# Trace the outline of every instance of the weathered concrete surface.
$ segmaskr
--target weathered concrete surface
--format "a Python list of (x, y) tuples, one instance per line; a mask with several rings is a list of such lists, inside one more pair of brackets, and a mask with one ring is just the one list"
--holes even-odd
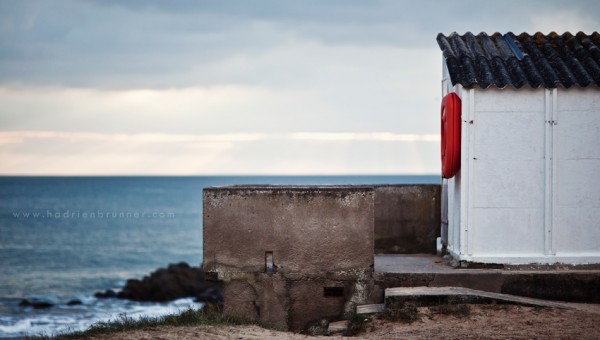
[[(239, 315), (296, 331), (304, 330), (324, 319), (333, 320), (339, 318), (355, 304), (374, 302), (370, 300), (374, 289), (372, 277), (373, 265), (374, 195), (372, 186), (323, 186), (319, 187), (275, 186), (234, 186), (219, 188), (208, 188), (204, 190), (204, 270), (211, 274), (207, 276), (224, 282), (224, 311), (229, 314)], [(269, 273), (267, 268), (272, 255), (273, 272)]]
[(224, 312), (229, 315), (234, 315), (261, 321), (276, 326), (295, 331), (307, 330), (311, 325), (318, 325), (323, 319), (332, 320), (339, 319), (346, 312), (358, 304), (372, 302), (369, 298), (374, 288), (372, 280), (368, 281), (346, 280), (332, 280), (320, 278), (288, 279), (279, 274), (270, 275), (263, 273), (254, 274), (253, 279), (235, 279), (224, 283)]
[(342, 321), (331, 322), (328, 327), (328, 331), (330, 334), (335, 333), (339, 333), (344, 332), (347, 330), (348, 322), (347, 320), (340, 320)]
[(254, 273), (265, 271), (265, 252), (272, 252), (276, 272), (284, 274), (299, 274), (322, 277), (328, 273), (347, 273), (373, 268), (373, 189), (369, 187), (348, 186), (344, 187), (285, 187), (263, 186), (235, 186), (220, 188), (208, 188), (204, 190), (204, 270), (226, 275), (238, 272)]
[(549, 268), (527, 267), (508, 268), (504, 266), (480, 268), (475, 263), (453, 269), (439, 257), (424, 254), (373, 256), (376, 242), (373, 232), (379, 230), (379, 240), (393, 243), (396, 250), (408, 252), (410, 248), (400, 245), (408, 239), (420, 246), (409, 251), (433, 253), (439, 225), (439, 186), (323, 186), (319, 187), (241, 186), (204, 189), (204, 272), (207, 280), (218, 280), (224, 284), (224, 311), (229, 314), (236, 314), (296, 331), (305, 330), (312, 325), (323, 325), (323, 319), (334, 321), (356, 306), (382, 302), (385, 288), (425, 286), (434, 287), (456, 286), (496, 293), (506, 293), (571, 301), (600, 302), (600, 271), (594, 268), (556, 267)]
[[(318, 325), (321, 319), (335, 320), (343, 316), (346, 309), (346, 302), (351, 299), (356, 291), (354, 283), (350, 281), (312, 280), (295, 280), (290, 283), (289, 297), (291, 302), (290, 311), (289, 329), (296, 331), (307, 329), (312, 325)], [(324, 287), (343, 289), (342, 295), (325, 296), (324, 291)]]
[(561, 308), (571, 309), (572, 307), (565, 303), (561, 303), (530, 298), (497, 293), (488, 292), (460, 287), (400, 287), (396, 288), (390, 288), (385, 290), (385, 308), (398, 308), (407, 303), (410, 303), (419, 306), (430, 306), (442, 304), (465, 303), (506, 303), (530, 306)]
[(582, 268), (570, 266), (556, 267), (527, 266), (521, 267), (512, 266), (508, 269), (477, 269), (453, 268), (446, 263), (438, 256), (418, 255), (383, 255), (375, 256), (375, 271), (374, 275), (375, 285), (382, 288), (427, 286), (432, 287), (461, 287), (496, 293), (503, 293), (541, 299), (575, 302), (600, 303), (600, 271), (594, 267), (588, 268)]
[(383, 255), (376, 255), (374, 258), (375, 267), (374, 268), (375, 272), (388, 273), (439, 273), (443, 272), (450, 273), (455, 272), (455, 269), (447, 265), (441, 257), (428, 254), (412, 254), (408, 255), (404, 254), (387, 254)]
[(254, 280), (249, 280), (237, 279), (229, 281), (224, 284), (224, 312), (229, 315), (234, 315), (255, 320), (260, 320), (266, 323), (282, 327), (287, 327), (290, 306), (287, 292), (287, 282), (278, 275), (272, 276), (261, 273), (255, 275)]
[(436, 254), (436, 238), (440, 236), (441, 214), (441, 185), (387, 185), (385, 186), (375, 186), (375, 254), (406, 254), (423, 253)]
[(567, 301), (591, 303), (600, 303), (600, 271), (586, 271), (564, 272), (549, 272), (527, 273), (506, 275), (502, 283), (501, 292), (504, 293), (545, 299)]
[(379, 313), (383, 312), (385, 308), (385, 304), (368, 304), (366, 305), (360, 305), (356, 307), (356, 314), (372, 314)]

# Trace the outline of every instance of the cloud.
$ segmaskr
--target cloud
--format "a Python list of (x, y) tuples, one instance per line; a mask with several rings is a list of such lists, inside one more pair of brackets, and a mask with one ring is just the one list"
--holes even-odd
[(440, 135), (436, 134), (404, 134), (385, 132), (364, 133), (342, 132), (301, 132), (285, 134), (279, 133), (272, 134), (262, 133), (239, 133), (205, 134), (194, 135), (188, 134), (146, 133), (128, 134), (117, 133), (113, 134), (86, 132), (40, 131), (2, 131), (0, 135), (0, 144), (6, 144), (21, 143), (30, 139), (59, 139), (77, 142), (89, 141), (112, 142), (155, 143), (198, 142), (241, 142), (265, 140), (289, 140), (339, 142), (350, 141), (404, 142), (440, 142)]
[[(54, 87), (0, 87), (0, 130), (30, 130), (83, 131), (117, 133), (162, 132), (168, 133), (293, 132), (351, 131), (355, 132), (384, 131), (407, 133), (437, 133), (439, 126), (437, 118), (439, 107), (437, 89), (438, 81), (433, 74), (425, 78), (424, 85), (419, 85), (421, 80), (415, 80), (415, 86), (428, 86), (432, 96), (426, 100), (413, 96), (414, 89), (393, 84), (395, 78), (400, 77), (399, 72), (386, 72), (382, 70), (370, 74), (352, 69), (335, 78), (344, 82), (337, 86), (330, 80), (315, 81), (322, 86), (296, 88), (235, 85), (167, 89), (134, 89), (106, 90)], [(353, 86), (347, 83), (358, 83)]]
[(402, 134), (385, 132), (365, 133), (316, 133), (312, 132), (306, 133), (298, 132), (300, 133), (293, 133), (288, 136), (292, 139), (300, 140), (323, 141), (387, 141), (394, 142), (392, 141), (405, 142), (440, 142), (440, 135), (436, 134), (425, 134), (421, 135), (413, 134)]
[(437, 172), (441, 62), (441, 55), (435, 40), (436, 33), (553, 30), (592, 31), (600, 20), (600, 1), (517, 1), (485, 2), (470, 0), (458, 2), (375, 0), (331, 0), (197, 1), (35, 0), (0, 0), (0, 131), (30, 131), (33, 135), (4, 135), (0, 143), (2, 173), (66, 173), (88, 174), (103, 170), (112, 173), (204, 173), (256, 173), (321, 171), (327, 173), (398, 173)]
[[(588, 33), (590, 33), (594, 30), (598, 29), (598, 17), (587, 15), (576, 8), (570, 8), (555, 12), (547, 13), (536, 13), (531, 16), (531, 22), (536, 31), (540, 31), (544, 33), (556, 32), (560, 34), (567, 31), (574, 33), (581, 31)], [(600, 11), (600, 7), (597, 3), (589, 8), (590, 11), (594, 6), (596, 11)]]
[(0, 131), (0, 174), (7, 175), (213, 175), (218, 175), (331, 174), (433, 174), (438, 172), (439, 135), (411, 135), (388, 133), (308, 133), (272, 134), (262, 133), (240, 134), (166, 134), (162, 133), (116, 134), (79, 132), (43, 131)]
[(29, 139), (60, 139), (77, 142), (86, 141), (115, 142), (152, 143), (196, 142), (230, 142), (251, 141), (263, 139), (268, 139), (268, 135), (257, 133), (241, 133), (198, 135), (154, 133), (122, 134), (114, 134), (83, 132), (42, 131), (7, 131), (5, 132), (0, 132), (0, 144), (9, 144), (22, 142)]
[[(556, 30), (592, 30), (600, 19), (600, 5), (594, 1), (514, 1), (492, 2), (469, 1), (453, 2), (421, 1), (261, 1), (257, 3), (244, 1), (176, 1), (51, 1), (9, 0), (0, 2), (0, 78), (3, 83), (20, 83), (81, 87), (128, 88), (151, 87), (155, 88), (186, 87), (235, 81), (256, 84), (279, 75), (277, 71), (258, 75), (241, 73), (235, 78), (223, 65), (236, 61), (253, 60), (284, 46), (300, 48), (310, 43), (325, 45), (334, 51), (337, 47), (350, 46), (367, 50), (384, 46), (403, 50), (420, 49), (437, 50), (435, 39), (437, 32), (526, 31), (549, 28), (546, 24), (540, 25), (540, 18), (555, 18), (552, 22)], [(304, 58), (308, 54), (311, 60), (320, 60), (319, 50), (309, 51), (294, 58), (280, 59), (271, 65), (275, 68), (292, 63), (298, 67), (305, 65)], [(211, 77), (204, 79), (202, 71), (212, 68)], [(367, 66), (372, 62), (367, 60), (362, 66)], [(380, 55), (376, 50), (372, 56)]]

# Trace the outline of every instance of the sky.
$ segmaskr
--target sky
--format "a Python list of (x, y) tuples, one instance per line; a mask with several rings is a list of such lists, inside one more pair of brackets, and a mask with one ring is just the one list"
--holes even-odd
[(397, 1), (315, 0), (164, 1), (58, 0), (52, 1), (0, 0), (0, 175), (307, 175), (440, 174), (440, 116), (442, 57), (435, 39), (438, 33), (493, 32), (594, 32), (600, 21), (600, 1)]

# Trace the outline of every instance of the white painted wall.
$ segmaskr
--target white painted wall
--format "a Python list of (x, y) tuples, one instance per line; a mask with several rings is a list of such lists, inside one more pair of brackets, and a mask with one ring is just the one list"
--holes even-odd
[(553, 89), (462, 89), (458, 87), (456, 91), (462, 99), (462, 128), (461, 171), (455, 178), (448, 180), (449, 222), (449, 251), (460, 260), (493, 263), (600, 263), (600, 88)]
[(600, 90), (593, 88), (587, 89), (575, 88), (567, 90), (559, 90), (555, 101), (556, 109), (556, 122), (554, 140), (554, 156), (556, 160), (554, 167), (554, 191), (552, 217), (554, 236), (553, 242), (556, 256), (567, 258), (573, 257), (577, 258), (586, 257), (594, 258), (596, 262), (600, 262), (600, 207)]

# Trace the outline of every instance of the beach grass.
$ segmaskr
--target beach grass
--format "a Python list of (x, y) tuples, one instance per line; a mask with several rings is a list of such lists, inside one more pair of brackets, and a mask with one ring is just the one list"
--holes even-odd
[(227, 325), (231, 326), (240, 325), (256, 325), (265, 328), (277, 330), (281, 330), (280, 328), (242, 317), (229, 315), (224, 314), (220, 308), (210, 305), (206, 305), (203, 309), (198, 309), (188, 308), (177, 313), (156, 317), (145, 317), (133, 318), (124, 314), (113, 320), (102, 322), (98, 322), (90, 326), (87, 330), (68, 332), (52, 335), (38, 335), (25, 338), (38, 340), (45, 339), (59, 340), (66, 339), (77, 339), (86, 338), (98, 335), (155, 328), (168, 326), (173, 327), (185, 327), (205, 325)]

